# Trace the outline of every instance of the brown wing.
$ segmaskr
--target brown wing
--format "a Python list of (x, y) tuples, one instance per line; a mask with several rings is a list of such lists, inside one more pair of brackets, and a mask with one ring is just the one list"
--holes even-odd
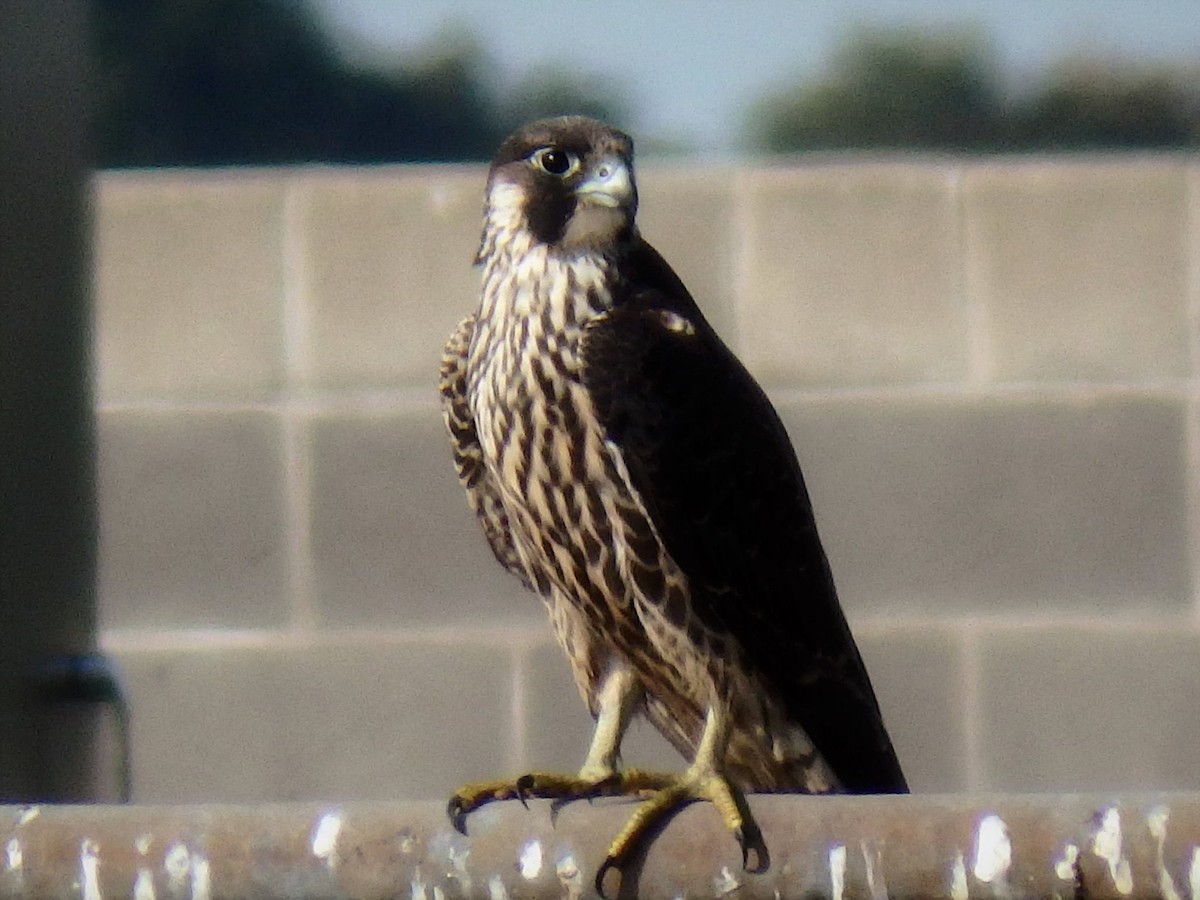
[(466, 491), (469, 503), (477, 518), (492, 550), (498, 561), (532, 590), (533, 586), (513, 544), (509, 522), (496, 487), (484, 461), (466, 391), (468, 354), (476, 317), (470, 316), (461, 322), (446, 345), (441, 363), (439, 385), (445, 425), (449, 435), (458, 477)]
[(679, 279), (649, 245), (640, 241), (622, 262), (623, 283), (614, 309), (591, 326), (584, 344), (585, 382), (608, 436), (621, 450), (629, 475), (671, 556), (688, 577), (694, 611), (708, 626), (740, 643), (748, 666), (779, 692), (795, 722), (802, 726), (849, 792), (896, 792), (907, 790), (869, 680), (840, 607), (801, 471), (786, 431), (763, 391), (707, 324)]

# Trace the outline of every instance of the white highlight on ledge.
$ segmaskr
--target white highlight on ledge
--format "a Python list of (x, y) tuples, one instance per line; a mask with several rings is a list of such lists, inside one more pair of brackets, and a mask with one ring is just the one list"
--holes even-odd
[(500, 875), (493, 875), (488, 882), (488, 890), (489, 900), (510, 900), (508, 892)]
[(530, 839), (523, 846), (520, 852), (518, 866), (521, 876), (527, 880), (536, 879), (541, 873), (543, 861), (542, 844), (536, 839)]
[(172, 893), (181, 895), (185, 887), (191, 867), (191, 858), (187, 847), (181, 842), (175, 842), (167, 851), (164, 857), (164, 868), (167, 874)]
[(883, 873), (883, 868), (880, 849), (876, 844), (862, 841), (860, 846), (866, 869), (868, 892), (873, 900), (888, 900), (889, 895)]
[(843, 900), (845, 881), (846, 847), (840, 843), (830, 848), (828, 855), (830, 872), (831, 894), (832, 900)]
[(722, 866), (720, 872), (713, 879), (714, 896), (719, 897), (723, 897), (733, 893), (739, 889), (741, 884), (736, 875), (732, 872), (728, 866)]
[(1075, 876), (1075, 869), (1079, 856), (1079, 847), (1071, 841), (1065, 845), (1062, 858), (1055, 862), (1055, 872), (1057, 877), (1062, 880), (1074, 882)]
[(209, 860), (200, 853), (191, 853), (191, 900), (210, 900), (211, 895), (210, 868)]
[(410, 900), (428, 900), (426, 885), (421, 876), (420, 869), (418, 865), (413, 879), (410, 884), (410, 891), (409, 896)]
[(1169, 817), (1169, 810), (1164, 806), (1157, 806), (1148, 814), (1147, 819), (1148, 828), (1156, 844), (1156, 867), (1158, 872), (1159, 890), (1163, 900), (1182, 900), (1171, 875), (1166, 866), (1164, 850), (1167, 832), (1166, 828)]
[(964, 855), (960, 852), (956, 856), (951, 868), (949, 890), (952, 900), (969, 900), (969, 887), (967, 879)]
[(137, 873), (133, 888), (133, 896), (134, 900), (157, 900), (153, 877), (149, 869), (144, 868), (140, 868)]
[(573, 854), (569, 852), (560, 858), (555, 867), (557, 877), (564, 890), (564, 897), (568, 900), (578, 900), (583, 894), (583, 876), (578, 862)]
[(311, 845), (311, 851), (314, 856), (324, 862), (331, 869), (335, 868), (337, 863), (336, 854), (337, 843), (342, 826), (342, 816), (337, 812), (324, 814), (320, 819), (312, 832)]
[(1106, 862), (1115, 887), (1120, 894), (1127, 895), (1133, 891), (1133, 879), (1129, 862), (1122, 854), (1122, 829), (1119, 810), (1115, 807), (1110, 807), (1105, 811), (1100, 826), (1093, 839), (1092, 853)]
[(5, 869), (10, 872), (20, 872), (23, 865), (23, 851), (19, 839), (13, 836), (8, 842), (5, 849)]
[(81, 843), (80, 854), (80, 868), (81, 892), (83, 900), (103, 900), (99, 885), (99, 847), (97, 843), (90, 839), (85, 838)]
[(974, 876), (981, 882), (989, 884), (1005, 882), (1012, 863), (1012, 848), (1007, 826), (1001, 817), (991, 813), (981, 819), (977, 828), (974, 863), (972, 868)]

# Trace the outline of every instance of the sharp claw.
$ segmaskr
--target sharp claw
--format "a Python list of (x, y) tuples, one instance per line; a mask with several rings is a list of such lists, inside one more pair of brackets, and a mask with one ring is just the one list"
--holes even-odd
[(516, 781), (514, 785), (516, 797), (525, 809), (529, 809), (527, 798), (528, 793), (535, 785), (535, 777), (531, 774), (526, 774), (519, 777)]
[[(608, 856), (600, 866), (594, 880), (594, 887), (598, 895), (605, 900), (611, 900), (620, 890), (623, 873), (619, 864), (612, 856)], [(606, 890), (605, 882), (613, 880), (608, 877), (611, 873), (615, 873), (615, 889), (611, 893)]]
[(463, 804), (462, 798), (455, 796), (449, 800), (447, 807), (447, 813), (452, 825), (457, 831), (465, 836), (467, 834), (466, 827), (466, 811)]
[(592, 783), (588, 791), (580, 796), (591, 806), (596, 798), (609, 796), (614, 793), (619, 793), (623, 780), (622, 775), (618, 772), (613, 772)]
[(566, 806), (572, 802), (572, 798), (557, 798), (551, 801), (550, 808), (550, 812), (551, 824), (555, 823), (559, 814)]
[[(743, 867), (745, 871), (755, 873), (765, 870), (767, 863), (767, 850), (760, 829), (752, 820), (745, 823), (735, 831), (735, 837), (742, 851)], [(750, 861), (753, 854), (753, 862)]]

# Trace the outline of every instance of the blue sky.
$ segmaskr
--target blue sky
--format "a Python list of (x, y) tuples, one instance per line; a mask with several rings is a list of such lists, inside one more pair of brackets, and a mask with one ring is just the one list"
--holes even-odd
[(554, 63), (566, 69), (598, 74), (615, 83), (629, 99), (636, 114), (630, 125), (642, 136), (678, 137), (703, 152), (717, 154), (733, 151), (744, 107), (772, 87), (819, 73), (843, 35), (860, 25), (896, 25), (938, 30), (968, 28), (987, 37), (1004, 69), (1017, 82), (1069, 55), (1090, 55), (1127, 62), (1179, 61), (1200, 67), (1200, 3), (1193, 0), (846, 0), (315, 0), (316, 5), (342, 35), (368, 44), (377, 56), (415, 49), (454, 22), (472, 32), (498, 63), (497, 81), (509, 84), (538, 63)]

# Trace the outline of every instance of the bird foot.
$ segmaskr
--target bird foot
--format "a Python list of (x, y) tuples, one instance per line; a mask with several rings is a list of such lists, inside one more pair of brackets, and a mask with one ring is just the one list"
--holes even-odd
[(447, 813), (457, 831), (466, 834), (465, 819), (468, 814), (489, 803), (502, 800), (518, 799), (524, 806), (529, 798), (553, 800), (552, 812), (573, 801), (615, 796), (649, 796), (678, 780), (677, 776), (631, 769), (607, 774), (595, 778), (546, 772), (527, 773), (513, 780), (500, 780), (475, 783), (463, 786), (452, 795), (447, 806)]
[(749, 872), (762, 872), (768, 865), (767, 850), (760, 831), (752, 817), (742, 793), (721, 774), (709, 771), (689, 771), (679, 775), (630, 769), (596, 778), (540, 772), (526, 774), (514, 780), (489, 781), (467, 785), (456, 791), (449, 801), (447, 811), (453, 825), (460, 833), (466, 834), (465, 820), (468, 814), (491, 802), (516, 799), (524, 804), (530, 798), (553, 800), (552, 812), (575, 800), (622, 796), (640, 798), (641, 802), (610, 845), (595, 878), (595, 888), (603, 898), (615, 897), (620, 890), (625, 869), (641, 852), (660, 824), (687, 805), (698, 800), (711, 801), (742, 850), (743, 866)]
[(625, 793), (636, 793), (646, 797), (610, 844), (607, 854), (596, 875), (594, 885), (601, 897), (614, 897), (619, 892), (625, 868), (640, 852), (661, 823), (688, 804), (700, 800), (707, 800), (713, 803), (727, 828), (736, 839), (742, 852), (743, 869), (750, 872), (763, 872), (769, 864), (768, 853), (759, 828), (754, 821), (742, 792), (718, 772), (690, 770), (678, 776), (657, 776), (653, 787)]

